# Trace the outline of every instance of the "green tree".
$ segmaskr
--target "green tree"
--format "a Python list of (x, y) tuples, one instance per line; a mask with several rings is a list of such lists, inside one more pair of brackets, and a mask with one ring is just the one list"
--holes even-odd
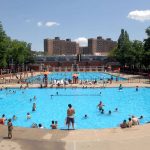
[(11, 38), (9, 38), (6, 34), (4, 30), (1, 21), (0, 24), (0, 67), (6, 67), (10, 65), (10, 62), (12, 59), (16, 67), (20, 65), (26, 64), (27, 62), (30, 63), (28, 62), (33, 62), (33, 56), (31, 52), (31, 43), (27, 43), (23, 41), (15, 40), (11, 40)]
[(150, 28), (149, 26), (146, 30), (146, 33), (148, 37), (146, 37), (148, 38), (144, 40), (144, 53), (143, 56), (144, 54), (143, 59), (143, 63), (146, 68), (148, 68), (150, 65)]
[(4, 30), (3, 29), (2, 23), (0, 21), (0, 66), (5, 67), (7, 66), (7, 54), (10, 47), (10, 38), (8, 37), (7, 36)]
[(112, 51), (114, 51), (113, 54), (115, 56), (116, 60), (120, 62), (120, 64), (124, 67), (126, 64), (127, 63), (130, 61), (131, 61), (130, 53), (128, 52), (130, 52), (132, 47), (131, 48), (132, 43), (130, 42), (128, 32), (123, 29), (121, 29), (121, 33), (118, 39), (118, 44), (117, 48)]
[(128, 33), (123, 29), (122, 28), (121, 33), (118, 39), (118, 45), (116, 49), (112, 50), (109, 56), (115, 58), (119, 63), (120, 61), (121, 66), (124, 67), (125, 67), (126, 64), (130, 69), (134, 69), (141, 68), (143, 59), (143, 55), (144, 51), (143, 42), (139, 41), (136, 40), (132, 42), (133, 41), (130, 41)]

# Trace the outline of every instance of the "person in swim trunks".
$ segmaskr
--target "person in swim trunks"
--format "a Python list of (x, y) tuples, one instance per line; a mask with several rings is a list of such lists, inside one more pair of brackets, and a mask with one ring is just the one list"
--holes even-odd
[(101, 100), (100, 103), (96, 106), (100, 109), (98, 110), (101, 111), (103, 110), (103, 106), (104, 106)]
[(12, 137), (13, 123), (12, 125), (11, 119), (8, 119), (8, 124), (7, 122), (8, 128), (8, 138), (11, 139)]
[(71, 104), (68, 104), (67, 115), (67, 119), (68, 131), (70, 127), (70, 123), (72, 123), (72, 127), (74, 130), (74, 117), (75, 111)]

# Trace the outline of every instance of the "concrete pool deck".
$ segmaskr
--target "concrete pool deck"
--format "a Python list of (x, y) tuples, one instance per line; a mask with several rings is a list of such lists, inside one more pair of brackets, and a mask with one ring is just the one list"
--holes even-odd
[(13, 131), (13, 137), (11, 140), (7, 138), (7, 126), (0, 126), (0, 150), (92, 150), (127, 150), (131, 149), (136, 150), (149, 150), (150, 148), (150, 124), (145, 124), (147, 125), (135, 126), (131, 128), (122, 129), (118, 128), (107, 129), (85, 130), (72, 130), (68, 131), (64, 130), (55, 130), (28, 128), (23, 128), (15, 127)]
[[(119, 87), (119, 86), (121, 83), (123, 87), (137, 87), (135, 86), (144, 87), (150, 87), (150, 84), (141, 82), (130, 83), (122, 81), (120, 82), (112, 82), (111, 84), (109, 83), (102, 85), (104, 84), (91, 84), (85, 85), (81, 84), (83, 85), (79, 84), (71, 84), (64, 86), (60, 86), (58, 87), (57, 85), (53, 85), (53, 86), (49, 84), (47, 88), (53, 88), (51, 87), (56, 88), (83, 88), (83, 86), (89, 88), (104, 88), (115, 87)], [(12, 88), (20, 88), (21, 85), (24, 87), (26, 87), (26, 84), (7, 84), (8, 85), (4, 84), (2, 84), (1, 83), (0, 88), (4, 87), (3, 88), (7, 87)], [(40, 84), (29, 84), (28, 88), (40, 88)]]

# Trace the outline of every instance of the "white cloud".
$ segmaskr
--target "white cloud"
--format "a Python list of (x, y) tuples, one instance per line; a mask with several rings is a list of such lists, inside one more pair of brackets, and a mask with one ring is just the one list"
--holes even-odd
[(88, 42), (87, 38), (83, 37), (80, 37), (74, 40), (75, 41), (78, 43), (79, 43), (80, 46), (87, 46)]
[(150, 10), (137, 10), (129, 12), (128, 16), (127, 17), (131, 19), (144, 22), (144, 21), (149, 20), (150, 20)]
[(49, 21), (45, 23), (45, 26), (50, 27), (55, 26), (59, 26), (60, 24), (56, 22), (53, 22)]
[(37, 21), (37, 26), (40, 27), (44, 24), (40, 21), (38, 23)]

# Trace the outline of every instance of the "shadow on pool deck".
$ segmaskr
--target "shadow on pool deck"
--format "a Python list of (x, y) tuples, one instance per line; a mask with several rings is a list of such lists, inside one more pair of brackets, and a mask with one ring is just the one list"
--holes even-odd
[[(66, 148), (66, 146), (65, 141), (61, 140), (63, 139), (67, 136), (68, 136), (69, 131), (65, 131), (63, 132), (59, 130), (55, 130), (39, 129), (34, 129), (28, 128), (30, 129), (22, 128), (14, 128), (13, 133), (13, 137), (11, 140), (7, 138), (7, 126), (0, 126), (0, 150), (38, 150), (65, 150)], [(68, 149), (71, 149), (73, 148), (69, 147), (67, 145)]]
[(131, 128), (124, 129), (116, 128), (110, 129), (80, 130), (71, 131), (59, 130), (35, 129), (27, 128), (21, 128), (15, 127), (13, 132), (13, 136), (14, 135), (12, 140), (7, 139), (3, 138), (7, 136), (7, 127), (5, 126), (1, 126), (0, 124), (0, 150), (101, 150), (127, 150), (131, 149), (136, 150), (149, 150), (150, 148), (150, 124), (146, 124), (148, 125), (135, 126)]

